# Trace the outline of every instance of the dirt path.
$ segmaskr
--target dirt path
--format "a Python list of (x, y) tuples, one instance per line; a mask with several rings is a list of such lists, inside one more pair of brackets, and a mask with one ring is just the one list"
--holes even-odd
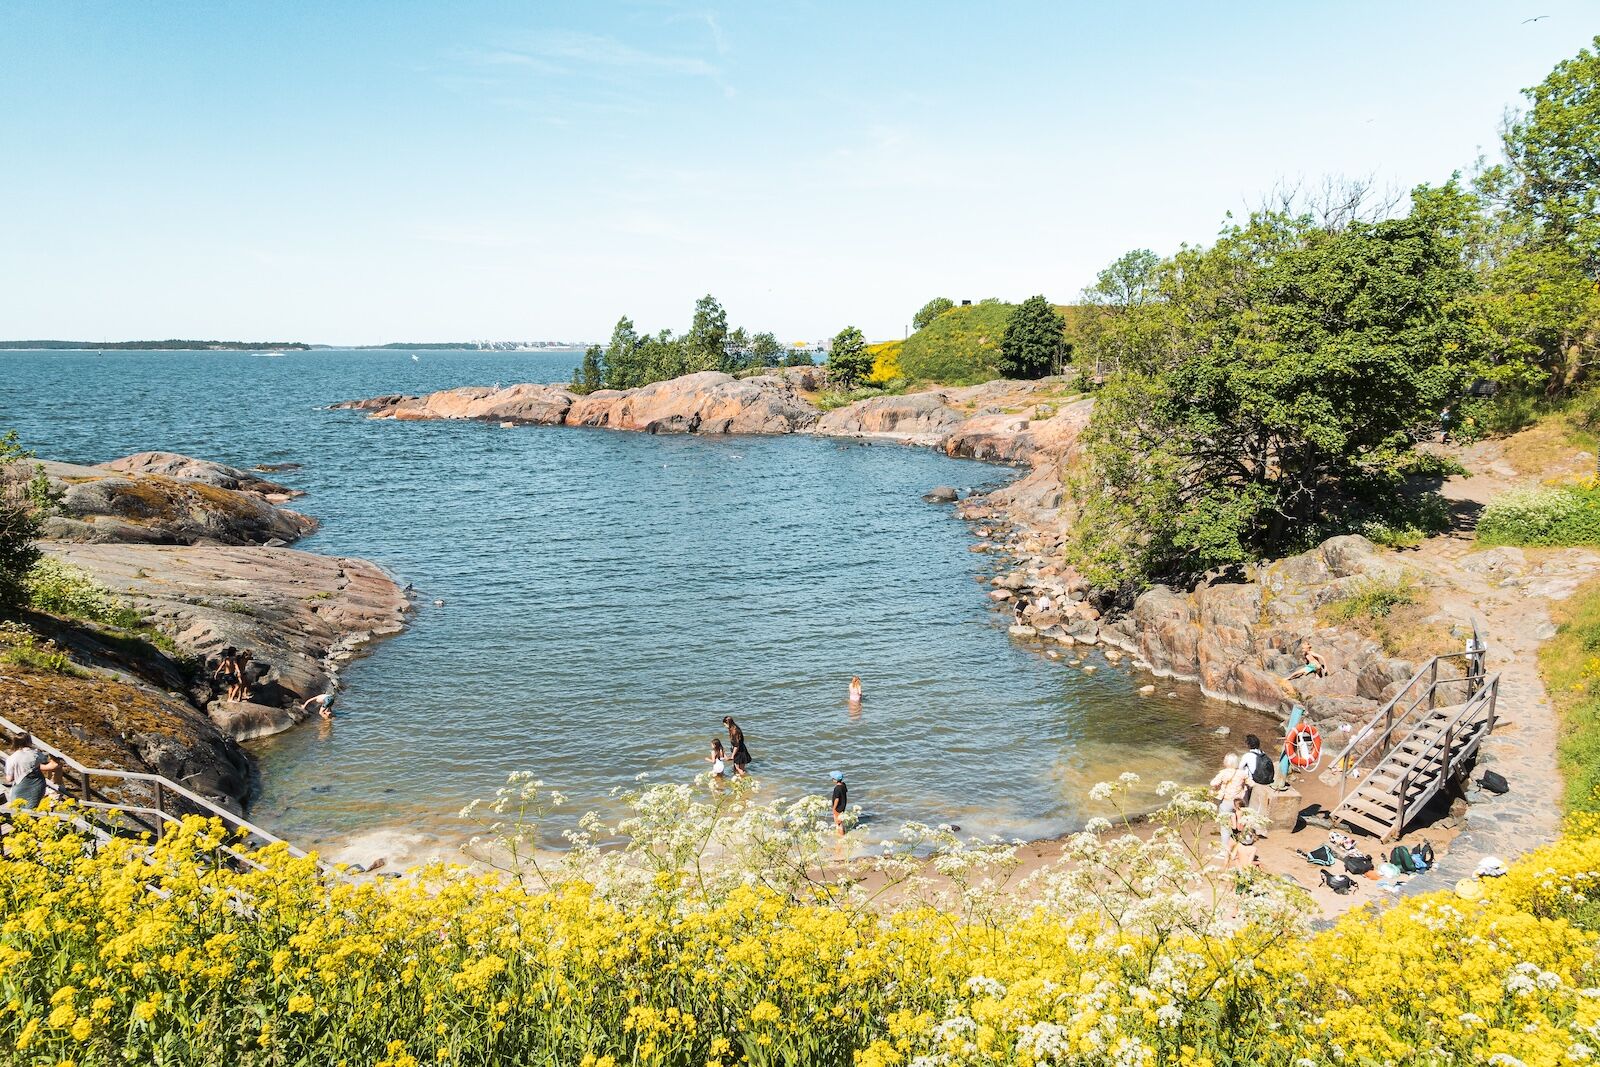
[[(1505, 492), (1569, 474), (1584, 474), (1592, 467), (1593, 456), (1569, 447), (1550, 454), (1549, 441), (1539, 441), (1542, 470), (1528, 471), (1526, 442), (1514, 439), (1476, 443), (1453, 454), (1472, 473), (1447, 480), (1441, 489), (1457, 518), (1457, 529), (1427, 541), (1405, 560), (1432, 580), (1441, 615), (1479, 621), (1489, 647), (1488, 670), (1501, 672), (1497, 726), (1482, 748), (1478, 765), (1499, 771), (1512, 786), (1503, 798), (1471, 788), (1465, 829), (1456, 839), (1437, 871), (1450, 880), (1470, 875), (1483, 855), (1494, 855), (1505, 860), (1556, 838), (1561, 822), (1562, 783), (1555, 758), (1559, 724), (1539, 673), (1538, 648), (1556, 632), (1549, 611), (1551, 603), (1569, 598), (1582, 584), (1600, 575), (1600, 554), (1588, 549), (1480, 549), (1472, 534), (1484, 505)], [(1548, 430), (1536, 427), (1527, 434), (1549, 437)]]

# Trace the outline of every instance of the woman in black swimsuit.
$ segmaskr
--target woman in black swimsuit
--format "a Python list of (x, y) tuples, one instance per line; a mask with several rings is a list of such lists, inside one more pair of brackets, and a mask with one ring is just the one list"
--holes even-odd
[(730, 741), (730, 753), (729, 761), (734, 767), (736, 776), (742, 777), (747, 774), (746, 767), (752, 760), (742, 731), (735, 721), (729, 716), (724, 716), (722, 720), (727, 729)]

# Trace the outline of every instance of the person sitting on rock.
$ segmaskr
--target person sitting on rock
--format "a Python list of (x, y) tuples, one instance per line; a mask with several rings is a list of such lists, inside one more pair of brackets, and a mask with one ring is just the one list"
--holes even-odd
[(1314, 651), (1309, 640), (1302, 640), (1301, 651), (1306, 662), (1288, 675), (1288, 679), (1311, 676), (1326, 677), (1328, 671), (1324, 659)]

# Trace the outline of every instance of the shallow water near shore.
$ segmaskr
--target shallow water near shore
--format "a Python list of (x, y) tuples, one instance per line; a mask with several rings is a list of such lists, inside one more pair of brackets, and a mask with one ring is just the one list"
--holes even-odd
[[(872, 833), (889, 833), (904, 820), (959, 823), (965, 832), (1039, 838), (1082, 823), (1087, 785), (1127, 770), (1202, 783), (1251, 716), (1203, 700), (1193, 688), (1158, 681), (1158, 697), (1138, 696), (1139, 678), (1088, 653), (1092, 675), (1047, 658), (1010, 640), (975, 580), (991, 562), (969, 551), (969, 527), (919, 496), (937, 483), (970, 488), (1002, 482), (1010, 472), (920, 449), (811, 438), (711, 438), (445, 422), (393, 423), (323, 409), (335, 400), (463, 385), (565, 380), (578, 353), (313, 352), (305, 353), (0, 353), (0, 422), (42, 456), (91, 464), (143, 449), (171, 450), (235, 464), (301, 463), (276, 477), (309, 493), (294, 504), (324, 524), (297, 548), (370, 558), (417, 590), (411, 629), (344, 670), (337, 718), (253, 744), (263, 783), (251, 817), (307, 845), (391, 827), (457, 840), (473, 832), (454, 816), (472, 798), (489, 796), (510, 771), (527, 770), (570, 796), (570, 810), (551, 822), (551, 841), (585, 809), (607, 810), (611, 789), (693, 777), (727, 713), (744, 726), (767, 797), (827, 791), (829, 771), (843, 770)], [(843, 700), (850, 675), (863, 677), (867, 696), (858, 715)]]

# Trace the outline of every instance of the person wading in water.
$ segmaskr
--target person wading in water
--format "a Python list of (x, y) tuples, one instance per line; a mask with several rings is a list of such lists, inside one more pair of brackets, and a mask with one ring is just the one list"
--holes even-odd
[(733, 766), (737, 777), (746, 776), (748, 763), (752, 762), (742, 729), (738, 725), (730, 716), (724, 716), (722, 721), (728, 731), (730, 752), (729, 761)]

